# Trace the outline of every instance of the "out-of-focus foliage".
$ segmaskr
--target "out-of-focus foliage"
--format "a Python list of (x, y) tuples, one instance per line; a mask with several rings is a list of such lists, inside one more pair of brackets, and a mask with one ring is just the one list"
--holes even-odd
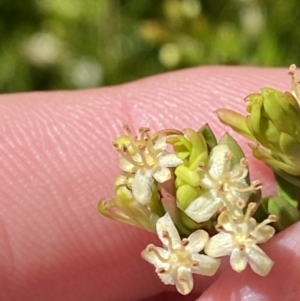
[(300, 6), (298, 0), (167, 0), (32, 0), (20, 1), (0, 0), (0, 92), (81, 88), (115, 84), (166, 71), (192, 66), (216, 64), (275, 66), (287, 66), (291, 63), (300, 63), (300, 27), (298, 26), (300, 18)]

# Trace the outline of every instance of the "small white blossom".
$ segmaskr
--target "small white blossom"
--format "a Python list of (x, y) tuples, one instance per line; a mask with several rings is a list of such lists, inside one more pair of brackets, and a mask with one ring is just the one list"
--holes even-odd
[(186, 208), (185, 213), (190, 217), (197, 222), (203, 222), (209, 220), (221, 207), (225, 206), (227, 210), (231, 211), (233, 216), (238, 216), (242, 215), (242, 209), (245, 205), (245, 202), (253, 191), (260, 188), (260, 181), (255, 181), (249, 186), (247, 183), (246, 178), (248, 174), (248, 169), (245, 159), (241, 159), (240, 163), (231, 168), (232, 153), (227, 145), (218, 145), (212, 149), (209, 159), (208, 169), (206, 170), (200, 166), (200, 172), (203, 174), (200, 185), (208, 191), (204, 193), (196, 199)]
[(221, 231), (211, 238), (206, 245), (205, 250), (206, 254), (213, 257), (218, 257), (230, 255), (230, 264), (233, 270), (240, 272), (244, 270), (248, 263), (254, 272), (262, 276), (268, 275), (274, 263), (257, 244), (263, 243), (270, 239), (275, 233), (275, 229), (267, 224), (276, 221), (276, 216), (271, 215), (259, 225), (251, 215), (256, 207), (256, 203), (249, 203), (245, 216), (239, 219), (232, 219), (228, 211), (222, 212), (218, 219), (217, 231)]
[(170, 167), (176, 167), (184, 162), (175, 155), (176, 154), (166, 152), (167, 145), (166, 141), (167, 139), (166, 135), (159, 135), (154, 144), (149, 135), (149, 128), (140, 128), (140, 133), (141, 135), (140, 140), (135, 139), (130, 131), (129, 127), (125, 126), (126, 131), (128, 132), (128, 136), (130, 140), (130, 146), (135, 154), (131, 155), (127, 147), (123, 146), (123, 149), (116, 149), (121, 153), (120, 168), (124, 171), (130, 173), (136, 173), (132, 182), (132, 192), (135, 199), (140, 203), (144, 205), (150, 202), (151, 196), (152, 194), (151, 189), (154, 179), (159, 183), (163, 183), (171, 178), (171, 174)]
[(163, 244), (163, 248), (157, 247), (153, 245), (148, 245), (146, 249), (142, 253), (142, 257), (147, 261), (155, 266), (156, 272), (163, 283), (168, 284), (175, 285), (179, 292), (184, 295), (188, 294), (193, 289), (193, 280), (192, 273), (211, 276), (216, 272), (220, 264), (220, 260), (198, 253), (203, 250), (209, 238), (207, 232), (203, 230), (198, 230), (193, 233), (187, 238), (181, 239), (173, 222), (168, 212), (166, 214), (157, 221), (156, 228), (158, 236)]
[(289, 68), (289, 75), (291, 75), (292, 86), (291, 89), (291, 94), (294, 96), (300, 106), (300, 84), (298, 76), (296, 70), (297, 68), (295, 64), (292, 64)]

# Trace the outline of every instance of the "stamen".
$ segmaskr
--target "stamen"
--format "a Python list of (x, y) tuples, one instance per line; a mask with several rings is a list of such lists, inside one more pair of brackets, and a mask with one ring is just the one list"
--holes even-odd
[(114, 142), (112, 144), (116, 151), (118, 151), (120, 149), (118, 144)]
[(225, 154), (224, 159), (224, 164), (222, 174), (220, 178), (221, 178), (221, 179), (225, 177), (226, 179), (229, 173), (230, 173), (231, 165), (231, 161), (233, 156), (231, 151), (227, 151)]
[(182, 246), (187, 246), (189, 244), (189, 240), (187, 238), (183, 238), (182, 241)]
[(161, 262), (166, 262), (166, 259), (162, 257), (156, 248), (153, 244), (151, 244), (146, 247), (147, 252), (153, 252)]
[(243, 209), (246, 205), (246, 201), (245, 200), (240, 198), (240, 200), (239, 198), (236, 202), (236, 206), (240, 209)]
[(248, 173), (248, 169), (244, 166), (240, 165), (239, 168), (239, 169), (236, 174), (232, 176), (230, 180), (234, 182), (244, 179), (247, 175)]
[(147, 169), (151, 169), (151, 167), (148, 163), (146, 158), (145, 153), (146, 146), (142, 145), (138, 147), (139, 151), (140, 154), (141, 158), (141, 159), (145, 168)]
[(156, 269), (155, 268), (155, 272), (159, 274), (162, 274), (166, 272), (166, 270), (164, 268), (160, 267)]
[(233, 156), (231, 151), (227, 151), (225, 154), (225, 160), (228, 161), (226, 160), (231, 161)]
[(145, 141), (147, 138), (147, 134), (150, 129), (145, 127), (140, 127), (138, 130), (140, 134), (140, 139), (141, 141)]
[(231, 189), (228, 189), (228, 185), (226, 182), (223, 186), (224, 190), (222, 196), (224, 197), (223, 201), (228, 202), (235, 205), (235, 203), (236, 197), (232, 194)]
[(178, 135), (182, 136), (184, 135), (183, 132), (180, 131), (175, 129), (163, 129), (165, 130), (161, 130), (153, 134), (152, 139), (155, 141), (156, 140), (158, 136), (162, 134), (167, 136)]
[(195, 261), (193, 261), (192, 264), (193, 267), (195, 268), (200, 266), (199, 262)]
[(262, 188), (262, 185), (260, 181), (258, 179), (257, 181), (253, 181), (250, 186), (245, 187), (241, 187), (235, 184), (228, 185), (228, 187), (229, 185), (231, 190), (235, 190), (239, 192), (253, 192), (254, 190), (258, 190)]
[(174, 251), (174, 249), (172, 245), (172, 241), (170, 236), (168, 232), (169, 231), (164, 230), (163, 232), (162, 230), (162, 237), (166, 239), (168, 243), (168, 247), (170, 251)]
[(157, 153), (154, 148), (152, 140), (149, 134), (150, 129), (148, 128), (140, 128), (139, 130), (141, 134), (141, 139), (145, 144), (150, 155), (153, 159), (153, 160), (157, 160)]
[[(235, 232), (233, 233), (238, 234), (238, 228), (236, 224), (230, 214), (227, 214), (228, 220), (231, 226), (232, 230), (232, 232)], [(223, 232), (228, 233), (228, 231), (224, 231), (223, 229)]]
[(218, 213), (221, 213), (226, 211), (226, 209), (227, 211), (226, 206), (221, 206), (218, 211)]
[(263, 221), (257, 225), (253, 231), (254, 233), (258, 231), (261, 228), (269, 224), (277, 221), (277, 217), (274, 215), (269, 215), (268, 218)]
[(217, 224), (215, 227), (216, 231), (220, 232), (223, 231), (224, 231), (224, 229), (223, 225)]
[(287, 73), (291, 76), (292, 88), (292, 92), (293, 92), (296, 94), (294, 95), (299, 103), (300, 100), (300, 84), (297, 73), (296, 72), (296, 65), (294, 64), (292, 64), (289, 69), (289, 73)]
[(248, 163), (246, 159), (244, 158), (243, 157), (240, 161), (240, 166), (244, 168), (248, 169)]
[(119, 152), (124, 159), (125, 159), (134, 166), (134, 167), (139, 168), (140, 166), (139, 162), (134, 161), (131, 155), (129, 153), (128, 155), (128, 150), (126, 146), (122, 146), (121, 148), (115, 148), (117, 152)]
[(204, 162), (200, 162), (198, 166), (200, 170), (204, 171), (205, 165), (205, 163)]
[(198, 166), (198, 167), (211, 182), (217, 184), (217, 180), (211, 176), (209, 172), (206, 170), (205, 165), (202, 161)]
[(139, 153), (139, 151), (136, 144), (136, 139), (133, 135), (131, 131), (129, 126), (126, 124), (124, 124), (123, 127), (126, 132), (127, 132), (130, 142), (130, 144), (133, 149), (136, 153)]
[(179, 280), (179, 282), (188, 282), (188, 281), (185, 277), (181, 277), (177, 280)]
[(248, 223), (249, 220), (252, 214), (255, 210), (257, 206), (258, 205), (254, 202), (250, 202), (248, 205), (243, 221), (244, 223)]
[(139, 133), (142, 135), (147, 135), (149, 133), (150, 129), (149, 127), (140, 127), (139, 129)]
[(255, 191), (256, 190), (263, 188), (262, 187), (262, 182), (261, 184), (260, 180), (255, 180), (257, 181), (253, 181), (251, 184), (251, 185)]
[(162, 232), (162, 236), (165, 238), (169, 237), (169, 235), (168, 231), (164, 230)]
[(230, 223), (232, 226), (233, 230), (234, 231), (229, 231), (224, 228), (223, 225), (219, 224), (216, 225), (215, 228), (217, 232), (221, 232), (231, 235), (232, 233), (230, 232), (232, 232), (236, 233), (235, 228), (235, 223), (233, 226), (231, 223), (230, 221)]

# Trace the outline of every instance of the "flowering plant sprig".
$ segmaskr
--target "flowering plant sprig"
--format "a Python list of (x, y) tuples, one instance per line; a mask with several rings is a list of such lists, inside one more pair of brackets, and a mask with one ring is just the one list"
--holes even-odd
[(266, 276), (275, 262), (258, 246), (272, 238), (276, 231), (280, 231), (300, 219), (298, 207), (298, 198), (300, 186), (299, 155), (297, 151), (300, 140), (300, 126), (298, 119), (300, 112), (299, 103), (300, 88), (294, 66), (290, 70), (293, 80), (292, 93), (283, 93), (270, 88), (263, 88), (261, 94), (252, 94), (247, 98), (249, 115), (245, 116), (227, 109), (222, 109), (217, 112), (220, 120), (251, 140), (251, 146), (254, 155), (272, 167), (277, 176), (278, 196), (260, 198), (262, 183), (258, 180), (251, 181), (247, 161), (242, 150), (236, 141), (227, 132), (218, 141), (208, 125), (204, 125), (197, 131), (189, 128), (182, 131), (175, 129), (164, 129), (152, 134), (149, 128), (141, 127), (136, 136), (126, 124), (124, 127), (125, 133), (114, 142), (113, 146), (120, 155), (119, 165), (122, 173), (115, 179), (115, 197), (108, 200), (104, 199), (99, 202), (99, 212), (110, 218), (142, 228), (157, 234), (162, 243), (162, 247), (157, 247), (150, 243), (142, 252), (142, 257), (154, 266), (157, 274), (163, 283), (174, 285), (181, 294), (188, 294), (193, 288), (193, 273), (208, 276), (214, 275), (220, 264), (221, 257), (230, 255), (230, 266), (237, 272), (242, 272), (248, 264), (257, 275)]
[(259, 216), (271, 214), (275, 214), (279, 219), (274, 225), (277, 230), (281, 230), (300, 220), (299, 204), (300, 188), (300, 83), (296, 71), (296, 67), (294, 64), (289, 67), (289, 73), (292, 83), (290, 92), (282, 92), (272, 88), (262, 88), (260, 93), (252, 93), (245, 98), (247, 104), (246, 108), (248, 115), (245, 116), (229, 109), (221, 109), (217, 111), (217, 115), (222, 123), (229, 126), (237, 132), (250, 140), (249, 145), (254, 156), (269, 166), (273, 171), (275, 175), (278, 188), (278, 195), (263, 198), (262, 205), (258, 210)]

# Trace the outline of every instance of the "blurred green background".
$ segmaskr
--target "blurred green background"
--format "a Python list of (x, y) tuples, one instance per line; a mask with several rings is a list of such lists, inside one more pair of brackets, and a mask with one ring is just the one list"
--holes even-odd
[(217, 64), (273, 66), (287, 66), (292, 63), (300, 63), (300, 9), (299, 0), (14, 0), (0, 0), (0, 92), (85, 88), (122, 83), (150, 75), (192, 66)]

